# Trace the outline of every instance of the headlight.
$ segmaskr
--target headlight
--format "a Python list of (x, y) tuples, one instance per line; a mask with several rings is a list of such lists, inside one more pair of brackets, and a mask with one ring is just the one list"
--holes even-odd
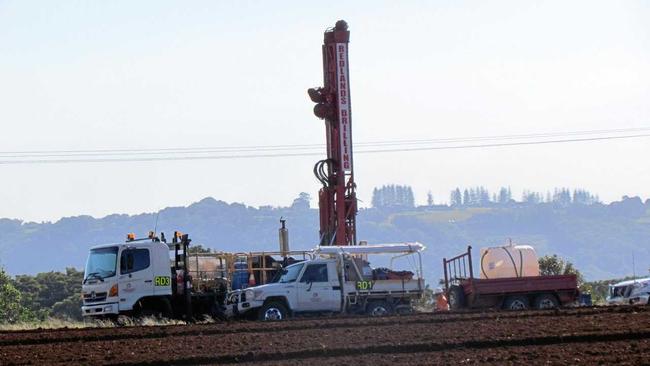
[(245, 293), (245, 297), (246, 301), (249, 301), (254, 299), (255, 294), (253, 290), (246, 290)]
[(263, 290), (259, 289), (255, 290), (254, 291), (254, 297), (252, 297), (256, 300), (260, 300), (264, 292)]

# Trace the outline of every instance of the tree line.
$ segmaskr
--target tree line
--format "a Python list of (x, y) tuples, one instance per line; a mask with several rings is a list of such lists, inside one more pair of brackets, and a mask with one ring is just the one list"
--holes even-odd
[(18, 275), (12, 278), (0, 267), (0, 323), (10, 323), (43, 321), (51, 317), (67, 320), (81, 320), (81, 289), (83, 277), (83, 271), (79, 271), (73, 268), (67, 268), (65, 273), (52, 271), (37, 274), (33, 276), (29, 275)]
[(524, 190), (519, 201), (514, 199), (510, 187), (501, 187), (497, 193), (490, 194), (486, 188), (480, 186), (462, 190), (458, 188), (450, 192), (450, 206), (483, 206), (491, 204), (500, 204), (504, 205), (514, 203), (525, 203), (530, 204), (551, 203), (563, 206), (567, 206), (573, 204), (582, 204), (587, 205), (600, 202), (599, 197), (583, 189), (574, 189), (573, 191), (567, 188), (555, 188), (553, 192), (547, 191), (546, 193)]
[[(449, 203), (441, 205), (453, 207), (477, 207), (493, 205), (505, 205), (517, 203), (532, 204), (550, 203), (562, 206), (577, 204), (588, 205), (600, 202), (599, 197), (584, 189), (555, 188), (552, 192), (548, 191), (544, 193), (528, 190), (524, 190), (519, 201), (514, 198), (510, 187), (502, 187), (496, 192), (490, 193), (488, 189), (482, 186), (461, 189), (459, 186), (450, 192)], [(415, 208), (415, 201), (412, 186), (391, 184), (374, 188), (371, 203), (373, 208)], [(426, 206), (435, 206), (432, 194), (428, 192)]]
[(410, 186), (402, 185), (385, 185), (380, 188), (374, 188), (372, 199), (372, 206), (378, 208), (401, 207), (409, 208), (415, 205), (413, 190)]

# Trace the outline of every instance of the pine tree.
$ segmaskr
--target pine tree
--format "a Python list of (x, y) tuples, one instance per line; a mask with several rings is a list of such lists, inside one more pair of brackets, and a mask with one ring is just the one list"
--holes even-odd
[(450, 205), (455, 207), (463, 205), (462, 204), (462, 197), (460, 189), (458, 187), (450, 193)]
[(566, 188), (560, 188), (562, 189), (555, 188), (553, 198), (553, 202), (561, 206), (566, 206), (570, 205), (572, 201), (570, 200), (572, 199), (570, 190)]
[(405, 186), (406, 195), (405, 200), (405, 206), (411, 208), (415, 206), (413, 190), (412, 189), (410, 186)]
[(498, 202), (498, 203), (503, 204), (505, 204), (509, 202), (509, 194), (508, 189), (504, 188), (506, 187), (501, 187), (499, 191)]
[(406, 194), (405, 190), (403, 186), (399, 185), (395, 186), (395, 201), (394, 205), (397, 206), (401, 206), (399, 207), (405, 206), (406, 200)]
[(379, 191), (376, 186), (373, 190), (372, 199), (371, 203), (372, 207), (377, 208), (381, 206), (379, 195)]
[(479, 199), (479, 204), (482, 206), (488, 205), (490, 201), (490, 197), (489, 192), (485, 187), (480, 187), (478, 188), (479, 192), (479, 195), (478, 193)]

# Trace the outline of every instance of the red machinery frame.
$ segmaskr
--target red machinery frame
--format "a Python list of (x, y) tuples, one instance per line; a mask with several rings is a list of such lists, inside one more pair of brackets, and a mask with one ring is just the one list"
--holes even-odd
[(349, 32), (347, 23), (340, 19), (334, 27), (325, 31), (322, 48), (324, 80), (324, 87), (308, 88), (308, 93), (312, 101), (316, 103), (314, 114), (318, 117), (325, 120), (327, 148), (327, 159), (320, 160), (314, 167), (314, 173), (323, 186), (319, 192), (320, 228), (320, 245), (356, 245), (356, 222), (357, 206), (353, 168), (352, 147), (350, 95), (348, 57)]

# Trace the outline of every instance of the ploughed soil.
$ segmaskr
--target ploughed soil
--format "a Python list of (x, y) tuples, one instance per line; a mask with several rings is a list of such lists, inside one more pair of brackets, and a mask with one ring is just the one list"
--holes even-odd
[(331, 317), (305, 318), (273, 323), (249, 322), (229, 322), (195, 325), (43, 330), (0, 332), (0, 365), (48, 364), (175, 364), (184, 365), (205, 364), (328, 365), (463, 364), (556, 364), (560, 365), (593, 364), (621, 364), (638, 365), (650, 362), (650, 307), (635, 307), (585, 308), (541, 311), (509, 312), (427, 313), (379, 318), (357, 317)]

